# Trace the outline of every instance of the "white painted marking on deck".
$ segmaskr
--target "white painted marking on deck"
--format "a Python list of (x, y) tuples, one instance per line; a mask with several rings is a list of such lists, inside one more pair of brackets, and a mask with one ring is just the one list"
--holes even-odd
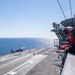
[(50, 49), (46, 51), (41, 54), (50, 53), (48, 52), (52, 49)]
[[(7, 75), (14, 72), (17, 73), (20, 72), (20, 70), (22, 70), (27, 67), (32, 65), (32, 64), (36, 65), (39, 62), (44, 59), (44, 58), (47, 57), (47, 55), (37, 55), (30, 60), (23, 64), (22, 64), (21, 65), (11, 70), (11, 71), (8, 72), (5, 74), (4, 75)], [(35, 63), (37, 63), (35, 64)], [(39, 60), (39, 61), (38, 60)], [(18, 70), (18, 71), (17, 71)]]
[(39, 49), (35, 52), (33, 53), (37, 53), (45, 49)]
[(13, 75), (17, 73), (13, 71), (14, 72), (9, 72), (8, 75)]
[(31, 60), (27, 62), (32, 63), (34, 62)]
[(7, 60), (5, 58), (1, 58), (1, 60)]

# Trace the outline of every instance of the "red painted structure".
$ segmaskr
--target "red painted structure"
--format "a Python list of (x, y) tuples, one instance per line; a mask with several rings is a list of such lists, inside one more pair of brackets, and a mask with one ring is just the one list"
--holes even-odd
[(73, 34), (73, 31), (75, 31), (75, 28), (67, 28), (67, 26), (64, 30), (65, 34), (66, 34), (68, 39), (66, 39), (70, 42), (69, 43), (62, 46), (59, 46), (58, 49), (63, 50), (67, 50), (65, 49), (73, 45), (75, 41), (75, 38)]

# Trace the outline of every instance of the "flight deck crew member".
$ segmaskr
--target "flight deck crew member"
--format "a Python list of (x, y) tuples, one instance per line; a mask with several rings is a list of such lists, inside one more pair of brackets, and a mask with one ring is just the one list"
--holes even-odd
[(66, 33), (67, 32), (69, 43), (64, 45), (60, 47), (63, 51), (64, 49), (64, 55), (62, 59), (62, 63), (61, 64), (63, 68), (64, 63), (68, 53), (73, 53), (71, 54), (75, 53), (75, 29), (74, 28), (69, 30), (70, 29), (65, 28)]

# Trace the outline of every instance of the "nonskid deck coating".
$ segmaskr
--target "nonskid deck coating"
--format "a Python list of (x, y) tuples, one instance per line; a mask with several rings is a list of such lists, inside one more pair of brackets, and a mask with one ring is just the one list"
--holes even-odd
[[(56, 54), (56, 49), (52, 49), (48, 48), (46, 49), (38, 49), (34, 50), (34, 49), (30, 51), (26, 52), (15, 53), (15, 54), (4, 57), (4, 58), (2, 56), (2, 59), (6, 58), (7, 58), (7, 59), (0, 61), (0, 75), (59, 75), (60, 66), (59, 68), (58, 64), (59, 66), (61, 61), (57, 59), (59, 58), (57, 58), (58, 56), (57, 52)], [(29, 66), (23, 65), (25, 66), (21, 66), (26, 63), (28, 62), (30, 64), (27, 65)], [(34, 57), (33, 54), (33, 53), (35, 53)], [(34, 60), (32, 61), (30, 60)], [(29, 61), (31, 62), (29, 62), (27, 61)]]

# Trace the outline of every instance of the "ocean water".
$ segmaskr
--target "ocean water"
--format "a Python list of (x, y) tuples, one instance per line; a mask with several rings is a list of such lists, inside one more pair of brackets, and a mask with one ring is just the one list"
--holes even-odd
[(53, 48), (54, 47), (53, 44), (53, 39), (39, 38), (0, 38), (0, 55), (10, 54), (11, 53), (11, 49), (16, 50), (19, 48), (24, 47), (25, 50), (27, 50), (35, 48)]

